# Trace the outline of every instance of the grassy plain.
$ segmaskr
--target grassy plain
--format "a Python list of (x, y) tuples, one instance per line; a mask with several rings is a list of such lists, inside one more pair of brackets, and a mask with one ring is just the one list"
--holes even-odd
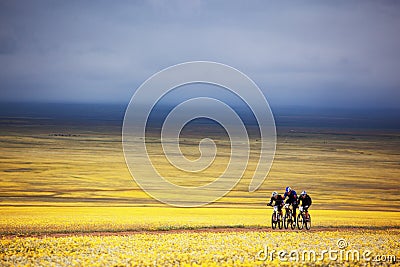
[[(9, 124), (2, 124), (0, 139), (1, 158), (0, 165), (0, 206), (163, 206), (138, 188), (126, 166), (122, 151), (120, 125), (88, 125), (62, 124), (27, 120), (16, 120)], [(360, 131), (320, 129), (308, 129), (280, 127), (278, 131), (278, 141), (275, 159), (269, 175), (259, 190), (253, 193), (246, 191), (257, 162), (257, 138), (252, 139), (249, 165), (239, 184), (227, 195), (215, 203), (210, 207), (223, 206), (263, 207), (273, 190), (282, 192), (285, 186), (289, 185), (298, 191), (307, 190), (314, 200), (314, 209), (399, 211), (400, 205), (400, 198), (398, 194), (400, 174), (400, 133), (394, 132)], [(218, 148), (218, 156), (211, 168), (200, 175), (190, 176), (171, 167), (167, 160), (157, 152), (161, 149), (156, 139), (149, 147), (158, 169), (172, 181), (185, 184), (203, 183), (218, 175), (226, 166), (230, 146), (223, 145)], [(189, 158), (199, 156), (197, 146), (200, 135), (188, 133), (181, 148)], [(221, 137), (219, 143), (227, 142)]]
[[(383, 254), (399, 256), (400, 198), (398, 194), (400, 175), (400, 132), (392, 130), (324, 128), (278, 125), (278, 140), (275, 160), (267, 179), (258, 191), (249, 194), (247, 188), (257, 162), (258, 136), (251, 137), (251, 152), (249, 165), (239, 184), (227, 195), (211, 205), (193, 209), (168, 207), (151, 198), (136, 185), (127, 169), (122, 151), (120, 121), (63, 121), (46, 118), (2, 118), (0, 125), (0, 231), (1, 238), (0, 265), (132, 265), (244, 265), (279, 265), (280, 261), (256, 261), (255, 254), (266, 244), (272, 247), (288, 249), (324, 249), (328, 246), (334, 246), (337, 238), (345, 238), (353, 248), (372, 250), (374, 255)], [(312, 197), (313, 231), (269, 231), (271, 210), (265, 206), (272, 190), (282, 192), (287, 184), (299, 191), (306, 189)], [(218, 155), (212, 167), (201, 175), (191, 176), (173, 169), (161, 154), (159, 138), (152, 134), (148, 148), (159, 170), (172, 181), (180, 184), (207, 183), (223, 170), (229, 156), (229, 147), (223, 133), (216, 131), (214, 135), (218, 148)], [(199, 156), (197, 146), (200, 139), (208, 136), (216, 129), (207, 129), (203, 126), (185, 133), (182, 149), (186, 156), (193, 159)], [(248, 229), (246, 232), (221, 232), (207, 231), (213, 228)], [(337, 261), (319, 261), (317, 265), (342, 265)], [(115, 236), (96, 236), (99, 232), (121, 233)], [(182, 232), (167, 232), (178, 228)], [(69, 235), (60, 237), (54, 235), (61, 233)]]
[[(0, 235), (19, 235), (23, 236), (35, 234), (78, 233), (111, 232), (138, 231), (153, 231), (211, 229), (240, 228), (267, 230), (270, 226), (270, 219), (271, 209), (232, 207), (226, 208), (194, 208), (148, 207), (3, 207), (1, 211), (0, 224)], [(400, 229), (400, 212), (363, 211), (318, 210), (311, 210), (313, 228), (321, 230), (326, 229), (343, 229), (348, 228), (371, 229)]]

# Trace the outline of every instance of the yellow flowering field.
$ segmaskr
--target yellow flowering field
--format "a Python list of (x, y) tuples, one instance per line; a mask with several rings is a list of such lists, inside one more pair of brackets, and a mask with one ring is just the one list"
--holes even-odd
[[(400, 202), (397, 194), (400, 174), (399, 161), (399, 133), (376, 133), (330, 132), (330, 130), (281, 128), (274, 163), (266, 181), (256, 192), (248, 193), (248, 186), (257, 165), (257, 153), (251, 153), (249, 164), (241, 180), (229, 194), (207, 207), (191, 209), (166, 207), (150, 197), (134, 182), (126, 166), (122, 151), (120, 127), (75, 127), (68, 129), (67, 136), (52, 134), (67, 131), (63, 125), (57, 128), (39, 125), (27, 127), (2, 128), (0, 139), (1, 156), (0, 169), (0, 266), (197, 266), (240, 266), (303, 265), (316, 266), (393, 265), (393, 256), (400, 258), (399, 236), (400, 232)], [(272, 209), (265, 206), (272, 191), (282, 192), (287, 184), (299, 191), (306, 190), (313, 198), (311, 231), (271, 230), (270, 219)], [(162, 148), (155, 140), (148, 145), (152, 150), (159, 170), (173, 181), (183, 180), (190, 184), (213, 177), (225, 169), (226, 157), (218, 158), (210, 172), (198, 177), (183, 176), (178, 170), (171, 170), (169, 162), (161, 156)], [(189, 159), (198, 157), (198, 137), (195, 133), (186, 137), (181, 149)], [(346, 260), (343, 253), (354, 254), (356, 249), (361, 260)], [(251, 139), (251, 149), (256, 151), (259, 144), (256, 139)], [(228, 154), (227, 146), (220, 146), (217, 153)], [(316, 257), (302, 259), (304, 251), (312, 256), (314, 250)], [(280, 260), (278, 252), (282, 250), (288, 253)], [(339, 243), (348, 245), (336, 253)], [(216, 142), (225, 141), (217, 136)]]
[(115, 235), (107, 236), (85, 235), (57, 237), (51, 236), (21, 238), (17, 237), (5, 237), (1, 238), (0, 255), (0, 266), (20, 265), (31, 266), (57, 266), (61, 265), (70, 266), (272, 266), (278, 266), (282, 264), (316, 266), (341, 266), (345, 264), (350, 266), (377, 265), (386, 265), (399, 264), (395, 257), (399, 257), (400, 230), (396, 229), (388, 230), (353, 230), (346, 230), (309, 232), (301, 231), (228, 231), (222, 232), (206, 231), (168, 232), (170, 233), (149, 232), (126, 235)]
[[(115, 232), (149, 230), (194, 229), (203, 228), (270, 228), (271, 208), (182, 208), (160, 207), (0, 207), (0, 235), (21, 235), (55, 233), (100, 232)], [(312, 227), (320, 229), (329, 228), (346, 228), (351, 227), (377, 229), (388, 228), (400, 228), (400, 212), (366, 211), (315, 210), (310, 210), (312, 217)]]
[[(291, 265), (324, 266), (361, 265), (391, 265), (400, 263), (396, 259), (400, 258), (400, 212), (316, 210), (310, 211), (313, 217), (312, 231), (270, 230), (270, 209), (218, 208), (181, 209), (162, 207), (3, 207), (0, 211), (1, 240), (0, 253), (0, 266), (199, 266), (266, 266), (287, 264)], [(281, 256), (282, 251), (287, 254)], [(345, 246), (340, 249), (343, 242)]]

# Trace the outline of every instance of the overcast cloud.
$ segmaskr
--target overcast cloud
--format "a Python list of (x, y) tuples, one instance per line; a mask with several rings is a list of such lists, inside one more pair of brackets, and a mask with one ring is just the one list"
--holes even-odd
[(135, 89), (151, 75), (168, 66), (187, 61), (200, 60), (210, 60), (230, 65), (244, 72), (260, 86), (272, 106), (288, 105), (344, 107), (398, 107), (400, 96), (400, 2), (395, 1), (171, 1), (8, 1), (0, 0), (0, 97), (2, 101), (82, 102), (112, 102), (127, 103)]

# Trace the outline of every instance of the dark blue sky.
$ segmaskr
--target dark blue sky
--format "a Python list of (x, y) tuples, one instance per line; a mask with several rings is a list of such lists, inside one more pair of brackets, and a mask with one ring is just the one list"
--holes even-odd
[(398, 107), (400, 96), (400, 2), (395, 1), (236, 1), (13, 1), (1, 0), (0, 5), (0, 101), (77, 102), (110, 102), (127, 103), (135, 89), (151, 75), (171, 65), (187, 61), (200, 60), (210, 60), (230, 65), (245, 73), (259, 85), (272, 106), (284, 105), (374, 108)]

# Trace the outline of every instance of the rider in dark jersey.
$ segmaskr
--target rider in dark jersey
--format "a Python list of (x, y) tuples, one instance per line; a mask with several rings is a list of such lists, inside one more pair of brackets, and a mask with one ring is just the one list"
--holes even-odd
[(271, 206), (274, 201), (274, 206), (276, 206), (281, 216), (282, 214), (282, 207), (284, 202), (284, 198), (279, 194), (275, 191), (276, 192), (273, 192), (269, 203), (266, 205)]
[(308, 209), (312, 204), (312, 200), (310, 196), (305, 192), (307, 191), (303, 191), (300, 196), (298, 201), (300, 205), (299, 210), (300, 208), (300, 211), (304, 210), (307, 219), (308, 217)]
[(285, 203), (291, 205), (292, 205), (293, 209), (293, 214), (296, 221), (296, 210), (298, 206), (298, 199), (296, 191), (290, 188), (291, 187), (286, 187), (285, 193), (283, 197), (285, 200), (287, 196), (288, 198)]

